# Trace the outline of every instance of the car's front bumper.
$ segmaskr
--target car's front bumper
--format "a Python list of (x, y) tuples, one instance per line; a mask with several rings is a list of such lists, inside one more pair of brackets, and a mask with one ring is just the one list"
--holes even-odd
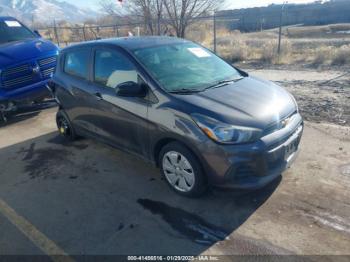
[(303, 131), (303, 122), (300, 115), (296, 114), (290, 124), (286, 127), (282, 129), (265, 136), (256, 143), (243, 145), (219, 145), (214, 143), (210, 146), (206, 145), (202, 145), (198, 152), (202, 152), (201, 157), (204, 161), (204, 166), (211, 184), (222, 187), (229, 188), (257, 188), (262, 187), (269, 183), (282, 174), (294, 161), (298, 155), (300, 142)]
[(47, 86), (49, 80), (45, 80), (40, 82), (20, 88), (14, 89), (10, 89), (8, 90), (0, 88), (0, 109), (3, 111), (8, 111), (13, 108), (17, 108), (18, 106), (25, 105), (34, 101), (40, 100), (40, 99), (51, 96)]

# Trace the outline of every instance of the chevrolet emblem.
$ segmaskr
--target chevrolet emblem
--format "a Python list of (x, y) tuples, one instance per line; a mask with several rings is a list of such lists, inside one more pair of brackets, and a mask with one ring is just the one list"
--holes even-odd
[(291, 119), (292, 118), (288, 118), (282, 121), (281, 122), (281, 128), (285, 128), (289, 123)]

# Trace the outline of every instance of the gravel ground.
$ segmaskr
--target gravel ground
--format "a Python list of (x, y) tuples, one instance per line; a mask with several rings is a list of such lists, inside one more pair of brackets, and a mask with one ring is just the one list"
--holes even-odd
[(284, 87), (294, 95), (297, 101), (304, 119), (318, 123), (325, 122), (337, 124), (345, 126), (350, 126), (350, 71), (335, 71), (329, 70), (325, 71), (303, 70), (288, 70), (284, 69), (280, 70), (246, 70), (254, 75), (271, 80)]

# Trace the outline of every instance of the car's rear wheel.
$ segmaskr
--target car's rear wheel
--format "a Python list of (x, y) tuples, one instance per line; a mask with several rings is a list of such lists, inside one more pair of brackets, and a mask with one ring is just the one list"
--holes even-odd
[(161, 171), (164, 176), (166, 181), (170, 187), (178, 193), (185, 196), (193, 197), (197, 197), (201, 195), (206, 191), (207, 187), (207, 183), (205, 175), (199, 162), (195, 156), (191, 151), (181, 144), (177, 142), (172, 142), (163, 147), (160, 153), (159, 160)]
[(56, 121), (59, 133), (60, 133), (60, 135), (69, 140), (74, 141), (77, 137), (76, 132), (75, 134), (74, 128), (68, 117), (64, 111), (63, 110), (59, 110), (61, 111), (58, 111), (56, 117)]

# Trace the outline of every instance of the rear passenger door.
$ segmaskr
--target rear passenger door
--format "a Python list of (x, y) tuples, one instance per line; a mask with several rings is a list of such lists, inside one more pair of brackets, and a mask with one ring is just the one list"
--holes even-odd
[(116, 94), (116, 88), (119, 84), (130, 81), (141, 83), (143, 80), (138, 71), (136, 66), (127, 55), (116, 49), (102, 48), (97, 48), (93, 50), (94, 57), (93, 70), (93, 84), (99, 101), (95, 104), (96, 113), (95, 117), (100, 136), (114, 145), (124, 149), (147, 157), (148, 133), (147, 108), (149, 104), (147, 98), (127, 97), (121, 97)]
[(92, 60), (92, 49), (89, 47), (81, 47), (69, 49), (63, 54), (62, 68), (63, 77), (58, 77), (59, 84), (63, 88), (58, 88), (57, 95), (70, 119), (74, 124), (75, 128), (79, 131), (94, 133), (97, 131), (94, 119), (95, 112), (92, 105), (96, 102), (94, 94), (95, 92), (93, 85), (91, 85), (91, 69), (90, 65)]

